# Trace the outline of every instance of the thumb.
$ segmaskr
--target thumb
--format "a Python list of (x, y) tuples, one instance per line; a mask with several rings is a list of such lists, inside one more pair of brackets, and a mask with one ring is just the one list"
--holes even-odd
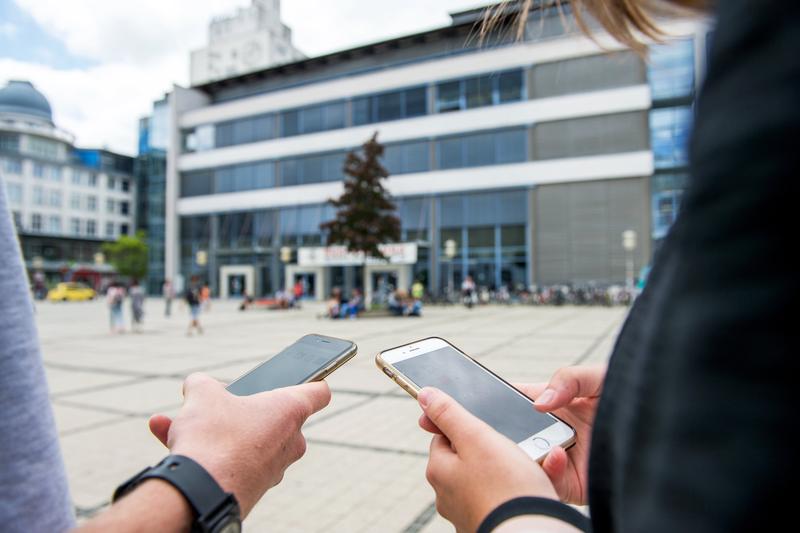
[(160, 414), (155, 414), (149, 420), (149, 428), (153, 435), (166, 447), (168, 447), (168, 433), (172, 423), (172, 421), (168, 416)]
[(427, 417), (457, 449), (460, 442), (473, 439), (469, 438), (490, 428), (485, 423), (473, 415), (451, 397), (437, 388), (427, 387), (419, 391), (417, 399)]

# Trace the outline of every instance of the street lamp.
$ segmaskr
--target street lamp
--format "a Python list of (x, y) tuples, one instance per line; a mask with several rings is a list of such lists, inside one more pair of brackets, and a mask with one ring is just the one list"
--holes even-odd
[(196, 264), (201, 267), (206, 265), (208, 261), (208, 252), (205, 250), (197, 250), (195, 257)]
[(457, 251), (457, 244), (454, 239), (449, 239), (445, 241), (444, 254), (447, 258), (449, 263), (448, 290), (448, 294), (452, 295), (454, 289), (453, 286), (453, 259), (456, 255)]
[(626, 230), (622, 232), (622, 246), (626, 253), (626, 284), (629, 291), (633, 291), (634, 281), (634, 265), (633, 252), (636, 248), (637, 244), (637, 233), (633, 230)]
[(96, 252), (93, 257), (95, 265), (100, 266), (104, 264), (105, 262), (105, 257), (104, 253), (100, 252)]

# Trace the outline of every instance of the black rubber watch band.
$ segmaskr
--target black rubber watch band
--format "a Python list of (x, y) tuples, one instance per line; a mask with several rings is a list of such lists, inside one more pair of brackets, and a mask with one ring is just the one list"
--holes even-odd
[(589, 518), (570, 506), (552, 499), (536, 497), (519, 497), (505, 502), (493, 510), (483, 521), (478, 528), (477, 533), (490, 533), (504, 521), (523, 515), (540, 515), (555, 518), (565, 522), (587, 533), (591, 533), (591, 523)]
[(206, 470), (192, 459), (179, 455), (169, 455), (156, 465), (145, 469), (125, 483), (119, 486), (114, 493), (112, 500), (114, 502), (135, 488), (139, 484), (148, 479), (161, 479), (173, 485), (186, 499), (192, 508), (195, 515), (192, 531), (205, 532), (213, 532), (226, 522), (238, 522), (240, 515), (239, 506), (233, 494), (226, 493)]

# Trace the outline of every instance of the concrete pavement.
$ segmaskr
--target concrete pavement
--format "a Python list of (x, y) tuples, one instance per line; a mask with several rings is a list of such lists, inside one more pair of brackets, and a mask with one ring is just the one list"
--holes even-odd
[[(301, 310), (237, 312), (235, 302), (215, 302), (202, 319), (206, 334), (187, 338), (188, 312), (176, 302), (171, 319), (164, 318), (162, 300), (148, 300), (144, 333), (115, 336), (109, 335), (107, 310), (102, 303), (37, 303), (37, 318), (55, 415), (77, 514), (83, 520), (105, 507), (114, 488), (146, 465), (156, 463), (167, 451), (148, 432), (146, 420), (154, 412), (176, 413), (181, 403), (181, 380), (192, 371), (203, 371), (223, 381), (230, 381), (306, 333), (313, 332), (351, 339), (359, 345), (358, 356), (327, 379), (333, 391), (332, 405), (308, 421), (304, 430), (309, 445), (305, 457), (288, 469), (283, 482), (267, 494), (244, 523), (246, 531), (293, 532), (452, 532), (452, 526), (435, 514), (433, 493), (424, 478), (429, 436), (417, 427), (419, 410), (415, 402), (377, 370), (372, 359), (379, 350), (431, 335), (441, 336), (455, 343), (499, 374), (512, 381), (542, 381), (563, 365), (605, 362), (627, 309), (583, 308), (486, 307), (468, 310), (461, 307), (427, 308), (423, 318), (382, 318), (334, 321), (315, 318), (321, 307), (310, 303)], [(126, 301), (126, 321), (131, 319)]]

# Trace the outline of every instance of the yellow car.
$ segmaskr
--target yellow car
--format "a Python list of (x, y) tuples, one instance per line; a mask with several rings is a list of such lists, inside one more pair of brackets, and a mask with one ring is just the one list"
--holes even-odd
[(71, 282), (65, 283), (58, 283), (56, 287), (47, 292), (47, 299), (51, 301), (82, 301), (91, 300), (96, 297), (96, 292), (91, 288), (83, 284)]

